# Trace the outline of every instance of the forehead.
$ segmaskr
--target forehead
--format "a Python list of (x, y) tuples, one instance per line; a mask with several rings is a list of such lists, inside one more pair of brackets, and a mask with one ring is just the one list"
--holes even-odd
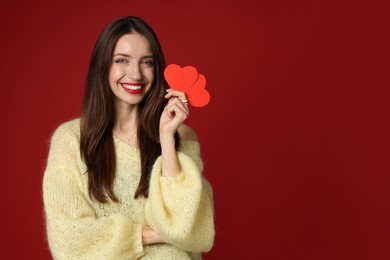
[(137, 33), (130, 33), (132, 34), (127, 34), (122, 36), (117, 42), (114, 51), (114, 55), (119, 53), (129, 55), (133, 57), (148, 55), (151, 55), (152, 53), (150, 44), (146, 37)]

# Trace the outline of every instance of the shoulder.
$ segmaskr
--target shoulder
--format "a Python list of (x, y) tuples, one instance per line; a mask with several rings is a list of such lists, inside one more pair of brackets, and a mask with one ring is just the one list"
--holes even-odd
[(77, 118), (61, 124), (57, 127), (52, 136), (52, 143), (60, 141), (61, 142), (69, 142), (70, 140), (79, 141), (80, 137), (80, 118)]
[(198, 141), (197, 134), (194, 129), (193, 130), (190, 126), (183, 124), (179, 127), (178, 131), (180, 139), (180, 145), (178, 150), (191, 157), (198, 165), (199, 169), (202, 169), (202, 163), (200, 157), (200, 145)]
[(80, 132), (80, 118), (76, 118), (69, 121), (63, 123), (59, 125), (55, 131), (55, 133), (60, 132), (71, 132), (76, 134)]
[(193, 129), (189, 126), (185, 124), (183, 124), (179, 127), (178, 132), (179, 136), (181, 140), (196, 141), (198, 141), (197, 134), (194, 129)]
[(47, 163), (47, 168), (54, 169), (68, 167), (72, 167), (69, 165), (76, 165), (71, 162), (77, 162), (80, 151), (79, 146), (80, 148), (80, 119), (75, 119), (70, 121), (60, 124), (54, 132), (51, 138), (50, 145), (49, 153)]

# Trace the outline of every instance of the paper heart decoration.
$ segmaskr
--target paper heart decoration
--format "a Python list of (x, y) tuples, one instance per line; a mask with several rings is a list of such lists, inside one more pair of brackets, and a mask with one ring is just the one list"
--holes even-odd
[(164, 76), (167, 82), (172, 89), (180, 91), (185, 92), (188, 100), (191, 105), (197, 107), (202, 107), (207, 105), (210, 100), (210, 96), (209, 92), (205, 89), (206, 85), (206, 78), (201, 74), (192, 66), (186, 66), (182, 68), (178, 65), (174, 64), (169, 64), (166, 68), (164, 72)]

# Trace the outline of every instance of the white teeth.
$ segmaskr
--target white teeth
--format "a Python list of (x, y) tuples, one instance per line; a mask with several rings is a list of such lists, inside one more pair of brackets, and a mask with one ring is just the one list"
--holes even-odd
[(142, 85), (131, 85), (123, 84), (121, 85), (127, 89), (132, 90), (137, 90), (141, 89)]

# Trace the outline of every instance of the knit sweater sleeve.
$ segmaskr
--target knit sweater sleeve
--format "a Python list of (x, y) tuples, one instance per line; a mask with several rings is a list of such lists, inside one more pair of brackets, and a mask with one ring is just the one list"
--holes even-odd
[(149, 197), (145, 206), (145, 216), (148, 224), (162, 236), (165, 241), (187, 251), (194, 252), (206, 252), (210, 250), (214, 241), (214, 218), (212, 192), (209, 182), (204, 179), (201, 174), (203, 167), (202, 161), (200, 155), (199, 143), (187, 141), (177, 153), (181, 170), (180, 174), (174, 177), (166, 177), (161, 175), (162, 166), (161, 157), (157, 159), (153, 167), (151, 175), (149, 191)]
[(62, 125), (57, 129), (52, 138), (48, 160), (43, 182), (43, 191), (48, 241), (54, 259), (137, 259), (145, 253), (142, 244), (142, 225), (133, 223), (130, 219), (122, 215), (114, 214), (98, 218), (89, 203), (89, 199), (83, 190), (83, 185), (81, 177), (79, 149), (79, 137), (69, 129), (69, 125)]

